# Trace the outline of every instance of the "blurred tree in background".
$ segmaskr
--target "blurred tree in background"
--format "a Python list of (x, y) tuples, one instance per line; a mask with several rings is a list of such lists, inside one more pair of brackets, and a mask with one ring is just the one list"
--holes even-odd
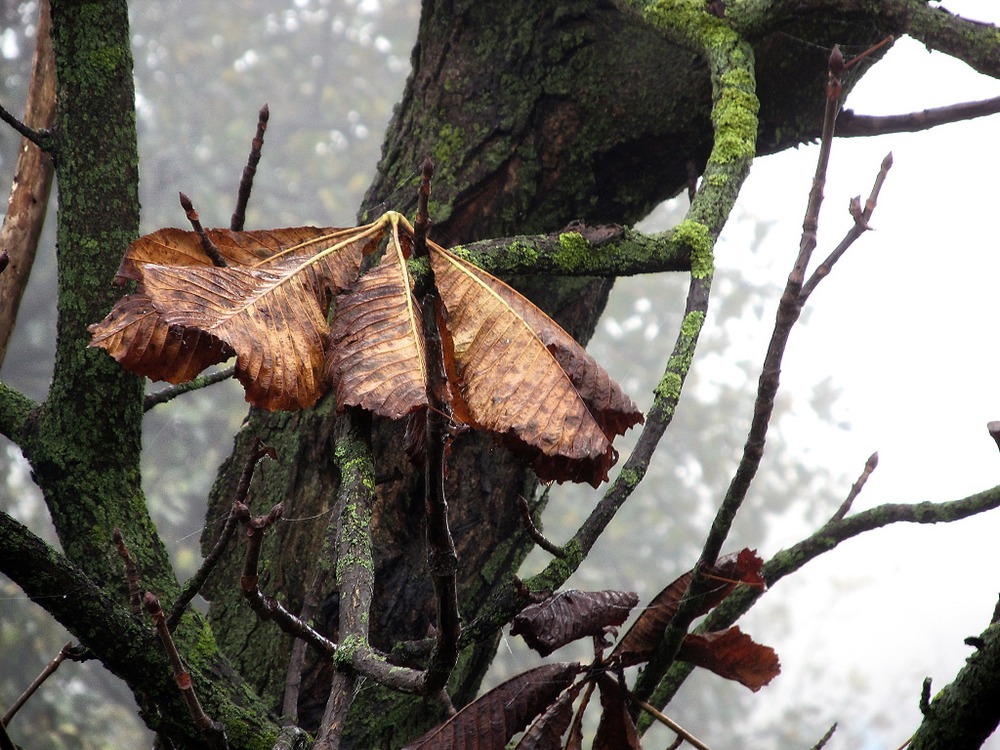
[[(356, 215), (413, 209), (420, 156), (429, 152), (439, 164), (432, 208), (436, 239), (444, 244), (525, 233), (558, 231), (571, 221), (634, 223), (686, 186), (689, 162), (703, 164), (709, 145), (707, 76), (696, 55), (664, 43), (645, 23), (609, 4), (513, 4), (507, 9), (447, 8), (398, 0), (347, 2), (298, 0), (283, 9), (270, 2), (243, 2), (238, 14), (186, 0), (130, 7), (140, 158), (141, 230), (183, 224), (176, 191), (191, 194), (206, 226), (227, 225), (257, 110), (266, 100), (272, 114), (246, 226), (349, 225)], [(309, 416), (247, 414), (238, 385), (223, 383), (151, 410), (144, 419), (143, 489), (161, 537), (181, 580), (198, 566), (203, 526), (207, 543), (214, 537), (253, 433), (279, 446), (279, 465), (263, 469), (257, 496), (285, 499), (294, 509), (271, 551), (276, 560), (261, 585), (279, 588), (292, 608), (300, 607), (308, 570), (296, 570), (303, 550), (315, 549), (326, 525), (324, 501), (303, 474), (313, 471), (329, 480), (330, 466), (304, 470), (303, 462), (323, 453), (332, 432), (330, 403)], [(647, 597), (692, 564), (746, 434), (759, 363), (726, 360), (732, 331), (720, 326), (706, 331), (671, 432), (670, 459), (653, 461), (644, 485), (574, 580), (580, 587), (631, 586)], [(582, 339), (599, 330), (589, 349), (645, 408), (681, 319), (686, 279), (651, 276), (626, 279), (614, 293), (604, 280), (517, 281)], [(842, 13), (767, 21), (781, 32), (764, 38), (757, 48), (762, 108), (761, 152), (776, 151), (816, 136), (827, 57), (834, 41), (857, 53), (887, 33), (908, 30), (896, 11), (860, 11), (846, 5)], [(62, 668), (59, 697), (36, 700), (16, 720), (33, 747), (117, 747), (134, 744), (143, 729), (124, 720), (131, 711), (82, 687), (97, 679), (127, 705), (129, 693), (92, 661), (83, 674)], [(279, 706), (281, 670), (291, 641), (249, 617), (235, 587), (240, 551), (210, 588), (212, 621), (222, 648), (270, 705)], [(54, 231), (45, 232), (2, 381), (39, 402), (46, 397), (56, 342)], [(830, 516), (850, 482), (801, 465), (783, 447), (780, 416), (789, 405), (779, 400), (768, 461), (756, 485), (758, 511), (745, 517), (735, 544), (754, 547), (766, 539), (769, 515), (786, 512), (796, 498), (810, 497), (809, 522)], [(7, 582), (0, 617), (3, 703), (7, 705), (68, 637)], [(3, 5), (3, 105), (15, 113), (25, 95), (36, 7), (31, 3)], [(3, 509), (39, 533), (48, 527), (45, 508), (17, 448), (5, 441), (0, 457)], [(483, 470), (484, 486), (456, 499), (456, 538), (479, 522), (462, 503), (505, 498), (492, 513), (517, 521), (511, 499), (533, 483), (503, 457), (500, 470)], [(720, 320), (763, 319), (778, 288), (721, 273), (714, 284)], [(545, 532), (560, 540), (576, 528), (595, 501), (592, 490), (552, 487)], [(386, 586), (426, 599), (419, 560), (403, 575), (395, 568), (422, 546), (422, 532), (379, 559)], [(689, 698), (715, 727), (729, 727), (741, 710), (739, 694), (703, 691)], [(314, 730), (330, 675), (317, 667), (309, 675), (302, 722)], [(483, 644), (457, 692), (463, 702), (473, 696), (495, 650), (495, 642)], [(661, 95), (651, 84), (655, 59), (669, 59), (676, 70)], [(338, 602), (331, 590), (318, 617), (322, 628), (335, 633)], [(19, 140), (9, 133), (2, 137), (2, 174), (11, 171)], [(664, 230), (683, 217), (684, 200), (670, 202), (655, 227)], [(514, 571), (465, 586), (475, 602)], [(419, 495), (412, 480), (392, 478), (402, 508)], [(423, 610), (404, 623), (415, 638), (431, 617)], [(402, 605), (383, 596), (382, 626)], [(417, 70), (407, 86), (411, 48), (418, 33)], [(598, 118), (614, 91), (624, 109)], [(384, 698), (363, 695), (357, 705), (367, 713)], [(680, 116), (665, 101), (675, 94), (690, 109)], [(204, 498), (223, 465), (203, 524)], [(511, 531), (494, 519), (487, 524), (498, 539)], [(353, 746), (367, 747), (376, 735), (358, 733)], [(495, 460), (484, 443), (473, 463)], [(390, 445), (399, 435), (391, 427), (377, 444)], [(511, 672), (500, 658), (491, 680)], [(512, 559), (526, 553), (530, 543), (522, 537)], [(681, 513), (664, 496), (686, 498)], [(815, 407), (825, 415), (832, 393)], [(394, 103), (398, 109), (382, 144)], [(388, 645), (402, 634), (382, 633)], [(418, 707), (413, 724), (427, 723)], [(239, 431), (235, 453), (228, 438)]]

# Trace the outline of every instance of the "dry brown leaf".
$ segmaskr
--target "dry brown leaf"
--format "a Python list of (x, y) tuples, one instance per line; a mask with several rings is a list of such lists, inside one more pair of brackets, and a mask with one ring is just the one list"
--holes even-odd
[(543, 312), (508, 285), (437, 245), (428, 242), (436, 286), (447, 311), (447, 345), (454, 360), (460, 391), (473, 425), (502, 435), (532, 459), (532, 465), (541, 480), (587, 481), (596, 486), (608, 478), (608, 471), (618, 458), (610, 439), (643, 420), (641, 412), (588, 353)]
[(530, 647), (544, 657), (566, 644), (583, 637), (604, 635), (608, 629), (620, 626), (638, 602), (638, 595), (633, 592), (607, 590), (591, 592), (571, 589), (555, 594), (541, 602), (527, 606), (512, 621), (511, 635), (520, 635)]
[[(625, 666), (633, 665), (648, 660), (660, 642), (665, 631), (694, 578), (691, 570), (676, 579), (653, 598), (617, 645), (609, 658), (618, 659)], [(699, 602), (698, 614), (705, 614), (717, 605), (740, 583), (763, 587), (764, 582), (759, 572), (763, 562), (753, 549), (745, 548), (739, 552), (720, 557), (715, 565), (704, 572), (710, 577), (712, 585)]]
[(755, 692), (768, 683), (781, 672), (778, 656), (772, 648), (757, 643), (735, 626), (724, 631), (701, 634), (689, 634), (683, 641), (678, 655), (679, 659), (710, 670), (727, 679), (737, 681)]
[(559, 663), (542, 666), (516, 676), (493, 689), (460, 710), (457, 714), (408, 745), (403, 750), (504, 750), (511, 738), (537, 716), (543, 713), (573, 681), (580, 670), (579, 665)]
[(179, 383), (191, 380), (207, 367), (226, 360), (234, 355), (234, 351), (222, 341), (197, 330), (187, 330), (180, 333), (172, 331), (145, 295), (135, 294), (121, 299), (105, 319), (89, 328), (92, 335), (91, 346), (97, 346), (105, 349), (130, 371), (151, 379)]
[(412, 294), (413, 282), (407, 269), (402, 242), (410, 240), (393, 233), (381, 263), (377, 268), (359, 278), (349, 291), (338, 298), (330, 333), (329, 354), (326, 367), (327, 378), (337, 395), (337, 407), (358, 406), (390, 419), (399, 419), (428, 404), (426, 389), (427, 376), (423, 324), (419, 305)]
[(355, 280), (363, 253), (373, 250), (384, 231), (384, 222), (348, 230), (307, 227), (253, 232), (207, 231), (230, 266), (215, 268), (201, 250), (199, 235), (175, 229), (161, 230), (138, 239), (129, 249), (115, 280), (139, 279), (139, 292), (120, 301), (105, 320), (91, 327), (92, 345), (104, 348), (117, 360), (139, 374), (176, 383), (193, 378), (203, 368), (237, 354), (237, 376), (247, 389), (247, 400), (266, 409), (295, 409), (313, 404), (326, 389), (323, 376), (327, 335), (326, 312), (333, 295)]

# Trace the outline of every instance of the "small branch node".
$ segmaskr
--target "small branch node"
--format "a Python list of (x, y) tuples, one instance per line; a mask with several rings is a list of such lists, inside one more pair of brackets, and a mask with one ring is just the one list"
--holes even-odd
[(830, 521), (839, 521), (846, 517), (852, 506), (855, 500), (862, 490), (865, 483), (878, 465), (878, 451), (872, 453), (866, 462), (865, 466), (858, 478), (852, 486), (847, 497), (832, 517)]
[(932, 711), (931, 704), (931, 690), (932, 680), (930, 677), (926, 677), (922, 684), (919, 706), (920, 711), (923, 716), (929, 716)]
[(123, 561), (127, 580), (130, 605), (133, 615), (140, 616), (142, 609), (142, 601), (141, 588), (139, 580), (139, 571), (125, 543), (120, 528), (116, 527), (112, 533), (112, 538), (118, 553)]
[(527, 501), (523, 496), (518, 495), (518, 503), (524, 528), (530, 537), (534, 540), (537, 545), (557, 558), (565, 558), (566, 554), (562, 548), (548, 540), (537, 527), (533, 521), (530, 508)]
[(518, 576), (514, 575), (512, 578), (512, 583), (518, 596), (523, 599), (532, 603), (539, 603), (546, 600), (551, 596), (551, 592), (534, 592), (530, 590)]

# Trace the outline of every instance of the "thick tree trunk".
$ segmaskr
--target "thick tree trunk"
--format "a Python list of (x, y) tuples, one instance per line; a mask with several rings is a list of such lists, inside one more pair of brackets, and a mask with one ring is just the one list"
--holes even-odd
[[(431, 203), (432, 236), (447, 245), (488, 237), (558, 230), (572, 221), (632, 224), (657, 203), (685, 188), (692, 173), (699, 174), (711, 147), (710, 90), (706, 68), (693, 53), (671, 44), (636, 17), (605, 1), (543, 2), (525, 0), (509, 3), (425, 2), (409, 84), (387, 132), (381, 165), (364, 204), (378, 204), (409, 181), (426, 154), (437, 163)], [(260, 471), (255, 490), (259, 511), (282, 499), (287, 517), (316, 520), (282, 525), (269, 542), (273, 562), (261, 579), (264, 589), (283, 592), (292, 608), (300, 607), (324, 538), (339, 479), (331, 458), (341, 426), (330, 397), (311, 410), (296, 414), (252, 414), (214, 488), (207, 518), (221, 518), (229, 504), (250, 439), (257, 435), (277, 450), (278, 460)], [(462, 612), (473, 613), (512, 575), (532, 544), (520, 526), (516, 496), (532, 497), (536, 482), (519, 461), (485, 437), (462, 437), (453, 456), (448, 489), (452, 528), (460, 559), (459, 586)], [(387, 651), (404, 642), (425, 638), (432, 623), (432, 591), (425, 563), (422, 480), (401, 451), (405, 425), (382, 423), (375, 428), (378, 498), (373, 526), (377, 584), (371, 622), (373, 644)], [(802, 140), (817, 131), (826, 69), (822, 45), (869, 40), (873, 28), (826, 19), (818, 32), (808, 17), (788, 26), (802, 43), (761, 40), (758, 68), (763, 96), (762, 138), (769, 151)], [(210, 585), (211, 617), (224, 649), (275, 705), (279, 706), (289, 645), (275, 649), (273, 627), (249, 617), (237, 590), (239, 552)], [(393, 744), (434, 722), (438, 709), (369, 685), (357, 697), (346, 746), (364, 748)], [(587, 340), (607, 298), (610, 280), (514, 280), (583, 342)], [(471, 700), (495, 652), (495, 636), (465, 650), (450, 686), (456, 705)], [(318, 668), (309, 673), (300, 719), (313, 728), (323, 710), (329, 676)], [(330, 595), (317, 619), (327, 632), (336, 634), (338, 601)], [(412, 212), (416, 189), (391, 208)]]

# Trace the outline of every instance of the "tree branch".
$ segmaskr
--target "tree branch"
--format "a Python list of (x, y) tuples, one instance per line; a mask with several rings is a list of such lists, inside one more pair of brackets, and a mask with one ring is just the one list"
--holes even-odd
[(144, 397), (143, 412), (149, 411), (156, 406), (170, 401), (177, 397), (189, 392), (202, 389), (209, 386), (232, 378), (235, 372), (235, 366), (231, 365), (218, 371), (201, 375), (188, 382), (164, 388), (154, 393), (148, 394)]
[(838, 119), (838, 137), (874, 136), (892, 133), (916, 132), (947, 124), (974, 119), (1000, 112), (1000, 96), (989, 99), (955, 104), (906, 114), (878, 116), (857, 114), (851, 109), (842, 110)]
[[(896, 523), (936, 524), (959, 521), (1000, 507), (1000, 485), (993, 488), (956, 500), (937, 503), (926, 502), (911, 504), (887, 503), (845, 518), (834, 517), (810, 536), (787, 549), (777, 553), (762, 566), (761, 573), (769, 591), (781, 579), (797, 571), (810, 561), (838, 546), (842, 542), (864, 533)], [(697, 632), (721, 630), (731, 626), (756, 603), (764, 591), (754, 587), (739, 587), (706, 617), (705, 621), (697, 628)], [(649, 700), (655, 705), (667, 705), (694, 667), (687, 663), (674, 663)]]
[(31, 431), (29, 427), (33, 414), (37, 413), (40, 405), (15, 389), (0, 381), (0, 433), (22, 448)]
[[(35, 256), (48, 205), (53, 173), (52, 159), (45, 154), (33, 138), (22, 141), (14, 171), (14, 181), (0, 234), (0, 250), (8, 255), (9, 268), (0, 276), (0, 365), (4, 360), (10, 336), (13, 330), (20, 302)], [(35, 123), (46, 130), (54, 124), (56, 102), (55, 60), (50, 33), (51, 23), (49, 1), (43, 0), (39, 4), (36, 43), (25, 111), (25, 121)]]

